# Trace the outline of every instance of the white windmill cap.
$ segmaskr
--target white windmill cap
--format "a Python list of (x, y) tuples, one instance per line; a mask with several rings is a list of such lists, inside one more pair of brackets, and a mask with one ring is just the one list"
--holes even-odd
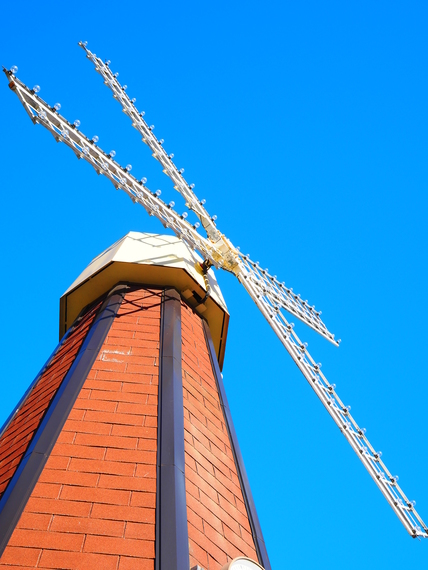
[(196, 268), (204, 260), (181, 240), (175, 236), (130, 232), (96, 257), (83, 271), (62, 296), (60, 300), (60, 338), (63, 336), (83, 308), (111, 290), (118, 283), (132, 283), (155, 287), (173, 287), (178, 291), (190, 306), (208, 322), (219, 362), (222, 367), (229, 317), (225, 302), (213, 271), (209, 270), (206, 276), (210, 287), (210, 296), (204, 300), (207, 291), (202, 273)]

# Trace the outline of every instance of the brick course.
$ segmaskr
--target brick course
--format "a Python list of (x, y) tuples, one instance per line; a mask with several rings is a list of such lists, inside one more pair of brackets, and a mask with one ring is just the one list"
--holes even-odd
[(225, 421), (204, 335), (201, 319), (186, 305), (182, 304), (182, 335), (185, 445), (186, 471), (186, 495), (188, 518), (190, 557), (190, 567), (198, 564), (206, 570), (219, 570), (230, 560), (238, 556), (245, 556), (257, 560), (254, 544), (244, 503)]
[(41, 374), (39, 378), (13, 418), (0, 437), (0, 498), (7, 487), (26, 451), (44, 415), (76, 356), (87, 333), (95, 317), (100, 303), (90, 309), (76, 325), (65, 341), (59, 348)]
[[(0, 567), (52, 568), (120, 570), (154, 570), (157, 436), (156, 429), (159, 362), (160, 310), (160, 292), (140, 290), (128, 293), (46, 464), (0, 561)], [(7, 433), (9, 446), (2, 451), (12, 458), (15, 450), (20, 451), (27, 434), (23, 429), (18, 433), (19, 422), (15, 421)], [(64, 346), (64, 354), (56, 356), (43, 378), (45, 383), (52, 378), (52, 368), (68, 360), (63, 375), (75, 357), (66, 358), (65, 350), (77, 350), (80, 345), (73, 339)], [(37, 399), (51, 397), (52, 391), (43, 391), (38, 381)], [(29, 400), (27, 412), (35, 411), (38, 402)], [(15, 431), (20, 440), (10, 446)], [(89, 327), (90, 320), (88, 315), (85, 321)], [(84, 337), (82, 333), (79, 337), (80, 344)], [(2, 449), (0, 441), (0, 468)]]

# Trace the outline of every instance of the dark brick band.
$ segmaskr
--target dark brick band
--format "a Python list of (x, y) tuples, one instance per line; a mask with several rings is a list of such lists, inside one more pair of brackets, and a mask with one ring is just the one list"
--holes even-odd
[(182, 570), (190, 568), (185, 482), (183, 398), (181, 345), (182, 341), (181, 320), (181, 296), (173, 289), (167, 289), (164, 293), (161, 317), (159, 394), (158, 437), (158, 461), (156, 527), (156, 570)]

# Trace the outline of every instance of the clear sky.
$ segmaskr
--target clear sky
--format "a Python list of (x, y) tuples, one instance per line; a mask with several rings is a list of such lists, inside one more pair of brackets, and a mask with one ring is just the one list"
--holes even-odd
[[(209, 213), (218, 215), (217, 225), (232, 241), (323, 312), (324, 321), (342, 341), (339, 350), (297, 322), (296, 329), (323, 370), (370, 439), (410, 499), (416, 499), (418, 512), (428, 523), (427, 454), (428, 370), (426, 364), (428, 119), (427, 108), (427, 3), (419, 1), (232, 2), (43, 2), (35, 4), (27, 0), (2, 7), (1, 65), (19, 67), (18, 77), (29, 85), (40, 84), (40, 95), (51, 104), (61, 102), (61, 112), (72, 121), (80, 118), (83, 133), (99, 136), (101, 149), (117, 151), (116, 159), (124, 165), (130, 162), (137, 177), (146, 176), (151, 189), (162, 188), (165, 200), (177, 200), (175, 191), (76, 43), (84, 39), (97, 55), (107, 59), (156, 130), (201, 199), (206, 197)], [(231, 317), (223, 376), (273, 569), (402, 569), (428, 567), (428, 544), (410, 538), (255, 306), (232, 276), (218, 275)], [(58, 342), (59, 297), (94, 256), (131, 230), (163, 233), (163, 227), (50, 136), (41, 126), (34, 127), (4, 79), (0, 90), (1, 122), (2, 221), (1, 226), (3, 295), (1, 337), (2, 355), (0, 417), (2, 423)]]

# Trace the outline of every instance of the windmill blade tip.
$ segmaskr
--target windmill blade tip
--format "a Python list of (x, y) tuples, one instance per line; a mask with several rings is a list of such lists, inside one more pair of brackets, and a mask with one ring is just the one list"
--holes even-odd
[(328, 335), (330, 336), (324, 335), (325, 338), (331, 342), (334, 346), (339, 347), (339, 346), (341, 343), (342, 342), (341, 339), (336, 340), (334, 337), (334, 335)]

